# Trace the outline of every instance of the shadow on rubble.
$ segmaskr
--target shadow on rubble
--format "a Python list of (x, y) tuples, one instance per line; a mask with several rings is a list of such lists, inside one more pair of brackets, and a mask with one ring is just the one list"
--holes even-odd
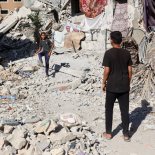
[(68, 63), (61, 63), (60, 65), (56, 64), (53, 65), (51, 69), (50, 67), (50, 71), (53, 71), (51, 75), (50, 73), (50, 76), (55, 77), (58, 72), (59, 72), (62, 67), (64, 67), (69, 68), (70, 66), (70, 64)]
[(12, 36), (10, 35), (12, 34), (8, 34), (11, 36), (9, 36), (6, 35), (1, 33), (0, 36), (0, 64), (4, 66), (7, 66), (8, 62), (18, 60), (20, 59), (29, 57), (33, 55), (35, 50), (36, 46), (32, 41), (26, 38), (23, 38), (25, 37), (20, 35), (20, 34), (16, 36)]
[[(152, 111), (152, 107), (148, 106), (151, 105), (145, 100), (144, 99), (141, 103), (141, 107), (138, 107), (130, 113), (130, 120), (131, 126), (129, 132), (131, 137), (135, 134), (142, 123), (151, 112)], [(122, 129), (122, 124), (119, 124), (115, 130), (113, 132), (113, 136), (116, 136)]]

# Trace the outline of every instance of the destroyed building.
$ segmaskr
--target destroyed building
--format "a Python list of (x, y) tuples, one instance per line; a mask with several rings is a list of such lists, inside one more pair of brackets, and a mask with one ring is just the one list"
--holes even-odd
[(3, 17), (9, 14), (9, 12), (14, 11), (16, 9), (18, 9), (23, 6), (23, 4), (22, 0), (0, 0), (0, 17)]
[[(122, 47), (130, 51), (134, 63), (133, 70), (134, 74), (131, 83), (131, 112), (130, 119), (133, 126), (135, 121), (139, 120), (138, 125), (146, 118), (143, 128), (135, 141), (140, 144), (140, 155), (143, 155), (144, 150), (149, 152), (148, 155), (155, 155), (150, 153), (153, 149), (154, 141), (154, 136), (150, 136), (150, 140), (153, 144), (148, 146), (148, 140), (141, 138), (145, 136), (148, 130), (154, 131), (155, 118), (154, 116), (155, 106), (154, 102), (155, 88), (155, 52), (154, 19), (151, 15), (151, 21), (147, 20), (146, 16), (148, 12), (152, 15), (154, 8), (154, 0), (145, 0), (145, 4), (140, 0), (96, 0), (92, 1), (82, 0), (23, 0), (23, 6), (17, 10), (16, 9), (1, 20), (0, 25), (0, 93), (2, 104), (0, 106), (0, 153), (4, 154), (31, 155), (51, 155), (55, 154), (70, 155), (104, 155), (109, 154), (105, 146), (105, 142), (97, 132), (105, 119), (102, 115), (104, 106), (105, 96), (101, 91), (102, 74), (103, 69), (101, 64), (105, 51), (111, 47), (109, 39), (109, 32), (116, 30), (122, 31), (124, 38)], [(34, 55), (37, 49), (37, 37), (41, 31), (48, 33), (49, 40), (54, 41), (56, 47), (50, 61), (50, 72), (51, 76), (48, 78), (44, 78), (44, 67), (37, 66), (37, 56)], [(115, 125), (118, 126), (119, 110), (116, 106)], [(87, 120), (85, 123), (78, 115)], [(112, 155), (116, 153), (119, 150), (113, 150)], [(117, 129), (121, 128), (120, 124)], [(69, 111), (73, 113), (65, 113)]]

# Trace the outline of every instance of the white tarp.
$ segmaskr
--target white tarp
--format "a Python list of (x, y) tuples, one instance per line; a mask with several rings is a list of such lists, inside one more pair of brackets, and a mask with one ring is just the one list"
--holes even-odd
[(56, 31), (54, 33), (54, 43), (56, 47), (63, 47), (64, 45), (65, 31), (62, 32)]
[[(86, 32), (91, 30), (92, 29), (99, 29), (103, 30), (107, 29), (111, 30), (111, 28), (113, 20), (113, 14), (115, 3), (114, 4), (113, 0), (109, 0), (107, 5), (105, 7), (105, 12), (104, 12), (96, 17), (95, 18), (91, 18), (85, 17), (82, 22), (80, 26), (82, 31)], [(134, 19), (134, 14), (135, 10), (133, 6), (132, 5), (128, 5), (128, 23), (129, 27), (132, 27), (132, 22)]]
[(114, 5), (113, 0), (109, 0), (107, 5), (105, 7), (105, 12), (104, 12), (96, 17), (94, 18), (90, 18), (84, 17), (86, 18), (82, 21), (81, 26), (81, 28), (82, 30), (88, 32), (86, 31), (90, 31), (90, 29), (103, 29), (101, 30), (107, 29), (111, 29), (111, 27), (113, 19), (113, 11)]
[(82, 21), (80, 26), (82, 31), (86, 31), (84, 32), (90, 31), (90, 29), (100, 29), (102, 25), (103, 18), (105, 13), (103, 11), (103, 13), (94, 18), (89, 18), (85, 16), (84, 20)]

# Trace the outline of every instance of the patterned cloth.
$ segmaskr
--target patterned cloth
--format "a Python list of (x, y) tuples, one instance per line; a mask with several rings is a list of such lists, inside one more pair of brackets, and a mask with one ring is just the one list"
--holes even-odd
[(107, 0), (80, 0), (80, 8), (82, 12), (87, 16), (85, 17), (93, 18), (97, 16), (103, 12), (106, 4), (107, 4)]
[(155, 26), (155, 0), (144, 0), (144, 21), (146, 30), (149, 31), (149, 27), (151, 26)]
[(122, 32), (123, 37), (126, 37), (128, 32), (129, 25), (128, 20), (128, 5), (129, 4), (125, 3), (120, 4), (122, 3), (116, 3), (116, 6), (114, 14), (114, 19), (113, 21), (111, 30), (114, 31), (118, 31)]

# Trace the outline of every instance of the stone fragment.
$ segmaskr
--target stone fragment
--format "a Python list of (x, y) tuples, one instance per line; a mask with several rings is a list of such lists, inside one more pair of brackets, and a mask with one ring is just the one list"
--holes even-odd
[(11, 88), (10, 91), (11, 95), (15, 95), (18, 96), (19, 92), (19, 88)]
[(27, 143), (26, 139), (25, 139), (27, 132), (24, 128), (20, 127), (19, 127), (15, 129), (12, 134), (7, 137), (7, 140), (10, 144), (11, 143), (12, 146), (16, 149), (21, 150)]
[(26, 139), (24, 138), (14, 136), (16, 135), (12, 135), (7, 138), (7, 139), (9, 143), (11, 143), (12, 146), (16, 149), (21, 150), (27, 143)]
[(14, 127), (12, 126), (5, 125), (4, 128), (4, 133), (7, 134), (12, 133), (12, 132), (14, 129)]
[(50, 125), (47, 131), (48, 134), (56, 129), (58, 126), (55, 122), (56, 121), (50, 120)]
[[(38, 134), (37, 137), (37, 141), (40, 141), (38, 142), (42, 141), (47, 140), (47, 136), (43, 134)], [(34, 137), (34, 136), (33, 135), (33, 137)]]
[(0, 155), (15, 155), (16, 153), (16, 149), (8, 145), (9, 146), (6, 146), (4, 150), (1, 152), (0, 151)]
[(48, 129), (50, 125), (50, 120), (43, 120), (45, 121), (41, 121), (37, 123), (35, 128), (34, 129), (35, 132), (38, 133), (43, 133), (47, 132)]
[(5, 142), (4, 137), (0, 137), (0, 148), (1, 150)]
[(67, 143), (69, 141), (76, 139), (76, 136), (72, 134), (74, 133), (69, 132), (66, 132), (65, 129), (63, 129), (59, 132), (55, 133), (51, 133), (50, 138), (51, 142), (53, 143), (51, 144), (55, 144), (59, 145)]
[(26, 129), (22, 128), (24, 127), (19, 126), (13, 131), (12, 136), (13, 134), (16, 138), (20, 137), (21, 138), (25, 138), (27, 133)]
[(76, 126), (82, 124), (82, 122), (79, 116), (75, 114), (71, 113), (68, 113), (60, 115), (60, 121), (64, 123), (66, 127), (67, 126), (69, 127)]
[(18, 150), (18, 155), (34, 155), (35, 151), (35, 148), (31, 145), (29, 149), (27, 151), (26, 149)]
[(37, 148), (38, 148), (42, 151), (44, 151), (48, 146), (49, 148), (50, 142), (49, 140), (44, 140), (42, 141), (41, 141), (36, 144)]
[(73, 126), (75, 127), (71, 127), (70, 131), (71, 129), (71, 132), (75, 133), (73, 132), (79, 132), (77, 131), (81, 128), (78, 126)]
[(65, 153), (64, 149), (60, 148), (59, 149), (55, 149), (51, 150), (51, 154), (54, 155), (64, 155)]
[(4, 68), (1, 64), (0, 67), (0, 72), (4, 70)]
[(23, 67), (22, 70), (24, 72), (34, 72), (35, 71), (35, 67), (29, 66), (25, 66), (27, 67)]
[(10, 93), (9, 89), (6, 87), (4, 85), (0, 91), (0, 94), (4, 96), (7, 95), (11, 94)]

